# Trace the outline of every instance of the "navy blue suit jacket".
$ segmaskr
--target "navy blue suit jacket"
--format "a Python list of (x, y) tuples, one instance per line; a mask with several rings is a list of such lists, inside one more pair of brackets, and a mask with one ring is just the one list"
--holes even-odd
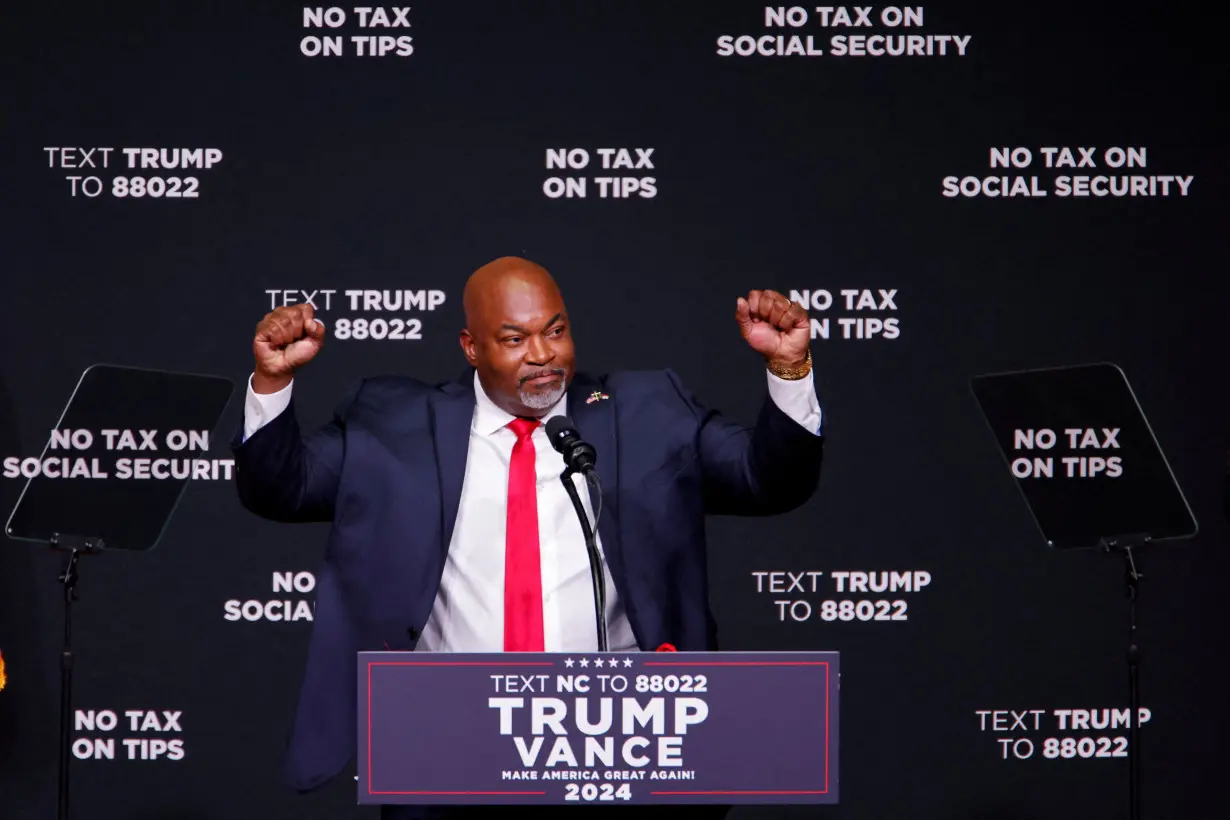
[[(237, 489), (243, 506), (264, 518), (288, 522), (333, 522), (323, 564), (317, 574), (315, 621), (284, 774), (290, 786), (303, 792), (325, 784), (347, 765), (356, 752), (356, 652), (371, 650), (413, 650), (434, 603), (459, 506), (475, 401), (472, 369), (456, 381), (434, 386), (410, 378), (385, 376), (360, 380), (339, 404), (332, 421), (314, 434), (302, 435), (293, 405), (245, 441), (234, 441)], [(624, 603), (639, 648), (651, 651), (668, 642), (682, 651), (716, 649), (716, 634), (709, 609), (704, 514), (769, 515), (795, 509), (811, 496), (819, 478), (823, 441), (784, 414), (766, 395), (756, 426), (749, 429), (699, 405), (672, 371), (623, 372), (599, 378), (577, 373), (568, 391), (568, 412), (583, 438), (595, 447), (604, 497), (598, 529), (613, 582)], [(586, 403), (595, 390), (609, 397)]]

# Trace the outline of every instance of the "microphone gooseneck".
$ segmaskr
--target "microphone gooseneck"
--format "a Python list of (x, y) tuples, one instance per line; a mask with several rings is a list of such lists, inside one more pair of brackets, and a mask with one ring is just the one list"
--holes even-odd
[(563, 455), (565, 466), (560, 478), (569, 496), (580, 523), (589, 560), (594, 599), (598, 651), (604, 652), (608, 650), (607, 629), (605, 614), (605, 582), (602, 557), (597, 547), (595, 531), (597, 524), (597, 514), (592, 526), (571, 476), (578, 473), (583, 474), (594, 491), (595, 509), (600, 512), (602, 490), (595, 467), (597, 453), (592, 446), (582, 440), (572, 421), (565, 416), (556, 416), (547, 421), (546, 433), (554, 449)]

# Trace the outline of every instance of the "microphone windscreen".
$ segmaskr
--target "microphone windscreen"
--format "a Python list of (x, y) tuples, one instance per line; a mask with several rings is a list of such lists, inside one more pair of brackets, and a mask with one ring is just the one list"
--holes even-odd
[(565, 438), (580, 438), (568, 416), (554, 416), (546, 422), (546, 433), (554, 448), (561, 453)]

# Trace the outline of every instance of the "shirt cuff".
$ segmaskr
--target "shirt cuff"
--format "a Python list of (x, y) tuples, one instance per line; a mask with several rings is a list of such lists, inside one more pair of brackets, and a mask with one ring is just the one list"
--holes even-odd
[(820, 434), (822, 414), (814, 388), (813, 373), (809, 371), (805, 377), (794, 380), (785, 380), (766, 370), (770, 398), (783, 413), (809, 431), (816, 435)]
[(290, 405), (293, 385), (293, 380), (280, 390), (269, 394), (257, 394), (252, 387), (252, 375), (249, 379), (244, 412), (244, 442), (260, 429), (272, 421)]

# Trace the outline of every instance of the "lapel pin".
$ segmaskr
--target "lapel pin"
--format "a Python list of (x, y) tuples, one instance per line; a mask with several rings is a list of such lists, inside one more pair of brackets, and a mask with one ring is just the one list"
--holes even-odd
[(594, 391), (586, 400), (587, 405), (597, 401), (609, 399), (608, 395), (599, 391)]

